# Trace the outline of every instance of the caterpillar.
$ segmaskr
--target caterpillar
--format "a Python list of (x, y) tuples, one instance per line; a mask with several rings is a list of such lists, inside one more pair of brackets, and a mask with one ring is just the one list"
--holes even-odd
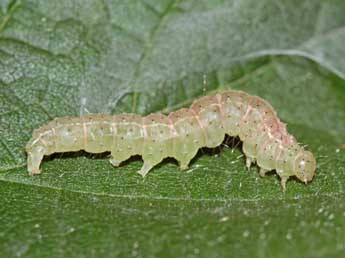
[(166, 157), (174, 157), (178, 162), (181, 170), (186, 170), (190, 161), (196, 154), (199, 148), (204, 147), (214, 148), (222, 143), (226, 134), (232, 136), (238, 136), (243, 142), (243, 151), (246, 156), (246, 167), (250, 168), (251, 164), (256, 162), (260, 170), (259, 175), (264, 176), (268, 171), (275, 170), (280, 178), (283, 191), (285, 191), (288, 178), (294, 176), (306, 184), (313, 179), (316, 167), (316, 161), (312, 153), (300, 146), (294, 137), (287, 132), (286, 125), (282, 123), (271, 105), (259, 97), (250, 95), (242, 91), (228, 90), (212, 96), (205, 96), (194, 101), (190, 108), (183, 108), (167, 115), (159, 114), (151, 114), (143, 117), (136, 114), (122, 114), (113, 116), (102, 114), (91, 114), (80, 117), (65, 117), (57, 118), (45, 125), (34, 131), (32, 137), (26, 146), (28, 171), (32, 175), (40, 173), (40, 164), (44, 156), (57, 152), (67, 152), (83, 150), (92, 153), (111, 152), (110, 163), (115, 167), (132, 156), (137, 154), (141, 155), (144, 162), (142, 167), (138, 173), (145, 177), (149, 171)]

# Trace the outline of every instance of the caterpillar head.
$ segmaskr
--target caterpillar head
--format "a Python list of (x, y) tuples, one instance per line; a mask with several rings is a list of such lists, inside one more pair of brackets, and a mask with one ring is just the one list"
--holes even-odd
[(306, 184), (314, 178), (316, 166), (316, 161), (312, 153), (308, 151), (301, 151), (297, 156), (294, 162), (294, 168), (295, 176)]

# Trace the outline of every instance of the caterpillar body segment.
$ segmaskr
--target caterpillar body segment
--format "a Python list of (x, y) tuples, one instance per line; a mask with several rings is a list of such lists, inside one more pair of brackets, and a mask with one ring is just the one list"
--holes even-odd
[(241, 91), (227, 91), (211, 96), (206, 96), (194, 101), (190, 108), (183, 108), (168, 115), (158, 114), (151, 114), (144, 117), (134, 114), (124, 114), (113, 116), (101, 114), (93, 114), (80, 117), (67, 117), (57, 118), (40, 128), (35, 130), (31, 139), (25, 147), (28, 154), (28, 170), (31, 175), (40, 173), (40, 164), (44, 156), (57, 152), (66, 152), (84, 150), (91, 153), (111, 152), (110, 163), (116, 167), (133, 155), (141, 155), (145, 163), (139, 172), (143, 177), (156, 165), (167, 157), (173, 157), (179, 162), (181, 170), (187, 169), (190, 161), (196, 154), (199, 148), (206, 147), (212, 148), (221, 144), (226, 134), (232, 136), (239, 136), (243, 143), (243, 151), (247, 158), (245, 165), (249, 168), (255, 161), (260, 168), (260, 175), (264, 176), (267, 171), (275, 170), (280, 177), (283, 190), (285, 190), (287, 178), (294, 176), (305, 183), (311, 181), (315, 173), (316, 163), (312, 153), (303, 149), (292, 135), (288, 134), (285, 124), (280, 121), (271, 105), (257, 96), (251, 96)]

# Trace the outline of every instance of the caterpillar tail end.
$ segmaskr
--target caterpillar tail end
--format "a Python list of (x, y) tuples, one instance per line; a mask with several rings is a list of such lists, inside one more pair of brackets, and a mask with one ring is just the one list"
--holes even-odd
[(36, 159), (31, 156), (33, 155), (29, 155), (28, 158), (28, 173), (31, 177), (32, 176), (36, 175), (41, 174), (41, 169), (39, 168), (41, 160), (39, 161), (34, 162), (35, 160)]
[(36, 175), (41, 174), (40, 164), (44, 156), (42, 151), (38, 152), (28, 152), (27, 164), (28, 170), (29, 175), (32, 176)]

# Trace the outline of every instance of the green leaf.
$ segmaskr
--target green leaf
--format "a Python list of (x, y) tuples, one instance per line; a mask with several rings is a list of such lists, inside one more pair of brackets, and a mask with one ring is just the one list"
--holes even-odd
[[(7, 257), (294, 257), (344, 257), (345, 247), (345, 146), (345, 2), (341, 0), (319, 1), (276, 1), (272, 0), (212, 1), (130, 0), (126, 1), (72, 0), (52, 1), (40, 0), (1, 0), (0, 5), (0, 204), (0, 257)], [(315, 154), (318, 165), (315, 180), (306, 186), (294, 179), (288, 181), (286, 194), (281, 191), (278, 177), (274, 174), (260, 179), (256, 166), (246, 171), (242, 151), (231, 142), (220, 148), (200, 151), (187, 173), (181, 173), (173, 160), (167, 160), (158, 166), (143, 180), (136, 172), (142, 165), (140, 158), (133, 158), (119, 168), (113, 168), (107, 160), (107, 155), (91, 155), (83, 152), (52, 155), (43, 161), (41, 176), (27, 176), (24, 147), (33, 130), (54, 118), (67, 115), (76, 116), (90, 112), (116, 113), (131, 112), (146, 114), (153, 112), (168, 112), (190, 104), (196, 98), (223, 89), (240, 89), (262, 97), (272, 104), (293, 135)]]

